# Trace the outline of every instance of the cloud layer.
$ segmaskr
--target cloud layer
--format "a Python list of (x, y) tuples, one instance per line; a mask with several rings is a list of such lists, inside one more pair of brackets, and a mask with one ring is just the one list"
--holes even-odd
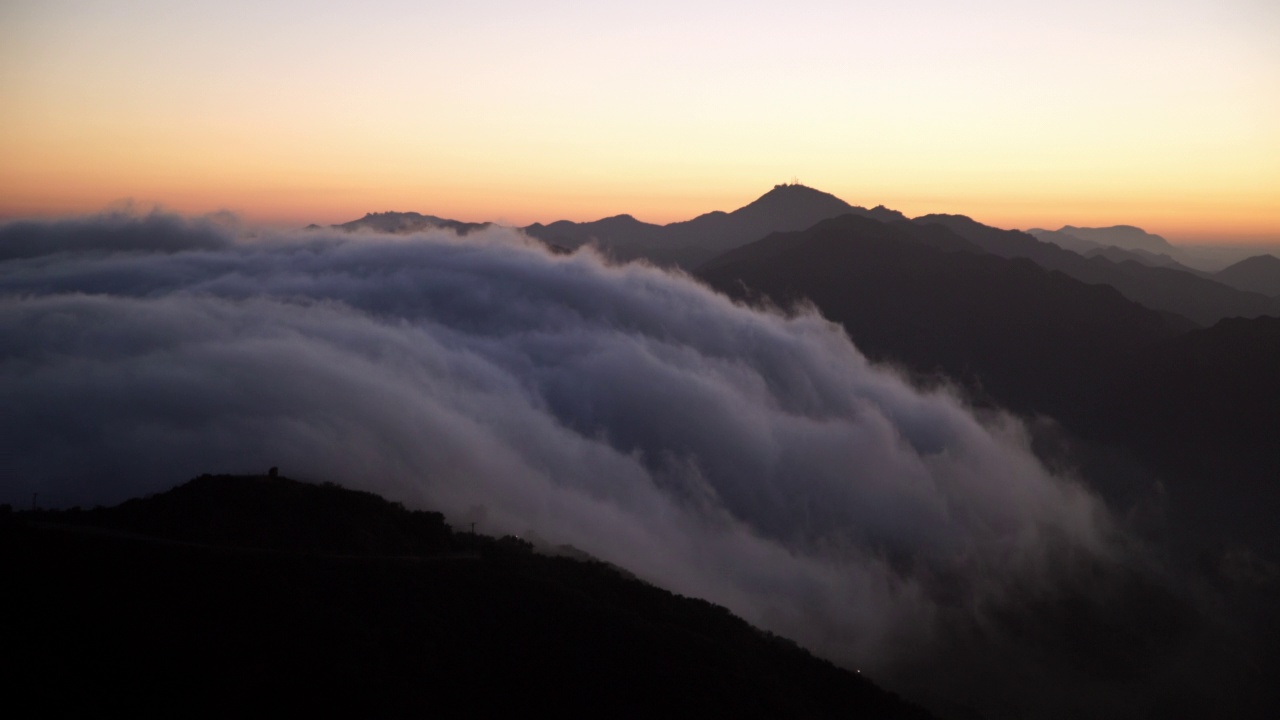
[(611, 266), (589, 251), (556, 257), (512, 230), (490, 229), (460, 238), (444, 232), (402, 237), (305, 233), (239, 238), (215, 226), (155, 216), (0, 227), (0, 327), (0, 502), (58, 505), (113, 503), (206, 472), (258, 472), (277, 464), (289, 476), (338, 482), (444, 512), (456, 523), (478, 519), (481, 531), (524, 533), (576, 546), (678, 592), (707, 598), (840, 661), (885, 669), (927, 646), (941, 619), (961, 610), (971, 616), (1049, 586), (1063, 561), (1107, 558), (1105, 513), (1076, 482), (1048, 473), (1031, 454), (1021, 426), (1006, 417), (980, 419), (947, 392), (917, 390), (892, 371), (868, 364), (839, 328), (811, 312), (789, 317), (737, 306), (687, 278), (640, 265)]

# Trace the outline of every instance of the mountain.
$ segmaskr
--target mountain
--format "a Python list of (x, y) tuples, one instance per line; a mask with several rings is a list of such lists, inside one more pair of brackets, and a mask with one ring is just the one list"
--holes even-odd
[(1095, 242), (1088, 241), (1060, 231), (1054, 231), (1037, 228), (1033, 228), (1026, 231), (1026, 233), (1045, 243), (1052, 243), (1062, 248), (1084, 255), (1091, 251), (1106, 247)]
[(1258, 293), (1274, 297), (1280, 296), (1280, 258), (1270, 254), (1263, 254), (1244, 259), (1214, 274), (1213, 277), (1220, 282), (1241, 290)]
[[(1050, 270), (1057, 270), (1086, 283), (1111, 285), (1129, 299), (1158, 311), (1179, 315), (1205, 327), (1225, 318), (1280, 315), (1280, 292), (1262, 294), (1224, 282), (1235, 275), (1217, 277), (1180, 265), (1160, 249), (1174, 250), (1163, 239), (1130, 226), (1096, 229), (1067, 226), (1056, 232), (1032, 230), (1039, 235), (989, 227), (964, 216), (933, 214), (914, 218), (915, 224), (942, 224), (987, 252), (1006, 258), (1026, 258)], [(626, 214), (585, 223), (564, 221), (526, 226), (522, 231), (562, 253), (591, 243), (618, 263), (641, 259), (658, 265), (693, 270), (724, 252), (777, 232), (800, 231), (828, 218), (851, 214), (889, 223), (907, 221), (901, 213), (881, 206), (869, 209), (851, 205), (833, 195), (798, 184), (782, 184), (734, 212), (710, 212), (689, 220), (663, 225), (642, 222)], [(465, 223), (417, 213), (371, 213), (359, 220), (333, 226), (347, 231), (368, 230), (399, 233), (446, 227), (463, 234), (487, 227), (491, 223)], [(1127, 243), (1132, 249), (1098, 243), (1114, 241)]]
[[(521, 229), (528, 235), (545, 243), (553, 250), (565, 252), (590, 244), (617, 262), (644, 260), (658, 265), (689, 270), (725, 251), (760, 238), (771, 232), (801, 230), (827, 218), (853, 213), (885, 221), (906, 220), (901, 213), (879, 206), (870, 210), (851, 205), (830, 194), (798, 184), (777, 185), (752, 203), (731, 212), (710, 212), (689, 220), (663, 225), (642, 222), (627, 213), (583, 223), (562, 220), (547, 224), (535, 223)], [(462, 235), (488, 227), (493, 223), (469, 223), (411, 212), (368, 213), (362, 218), (330, 227), (350, 232), (365, 230), (392, 233), (409, 233), (438, 228), (452, 229)], [(315, 224), (306, 229), (319, 229)]]
[(886, 223), (850, 214), (822, 222), (804, 231), (776, 234), (721, 255), (698, 270), (698, 276), (713, 287), (741, 300), (766, 297), (783, 304), (805, 299), (813, 302), (826, 318), (842, 324), (856, 345), (872, 359), (889, 361), (926, 376), (946, 375), (980, 396), (1014, 410), (1074, 417), (1119, 364), (1148, 344), (1174, 335), (1186, 325), (1127, 300), (1110, 286), (1086, 284), (1023, 259), (1007, 259), (982, 251), (979, 246), (944, 226), (901, 221)]
[(536, 554), (524, 540), (452, 532), (437, 513), (413, 512), (371, 495), (268, 476), (205, 476), (168, 492), (108, 509), (19, 512), (0, 508), (0, 558), (6, 573), (6, 613), (22, 620), (7, 632), (0, 670), (40, 715), (111, 714), (214, 717), (260, 712), (378, 717), (430, 715), (616, 717), (680, 716), (689, 713), (713, 717), (851, 717), (926, 718), (925, 712), (776, 636), (759, 631), (716, 605), (675, 595), (598, 563)]
[(524, 228), (525, 232), (537, 238), (574, 247), (593, 242), (608, 255), (619, 261), (643, 259), (658, 265), (678, 267), (689, 270), (726, 251), (763, 237), (771, 232), (801, 230), (825, 219), (851, 213), (886, 221), (906, 219), (901, 213), (879, 206), (870, 210), (850, 205), (830, 194), (798, 184), (786, 184), (777, 186), (750, 204), (731, 212), (710, 212), (689, 220), (661, 226), (639, 222), (627, 214), (588, 223), (555, 222), (549, 225), (536, 224)]
[(1059, 271), (1085, 283), (1110, 285), (1131, 300), (1154, 310), (1177, 314), (1205, 327), (1227, 317), (1254, 317), (1266, 315), (1280, 315), (1280, 300), (1233, 288), (1199, 274), (1170, 267), (1154, 267), (1130, 260), (1118, 263), (1100, 255), (1086, 258), (1079, 254), (1019, 231), (998, 229), (984, 225), (964, 216), (935, 214), (914, 218), (915, 223), (943, 225), (981, 247), (985, 251), (1006, 258), (1027, 258), (1047, 269)]
[(594, 243), (608, 254), (621, 261), (645, 258), (665, 245), (664, 226), (639, 221), (628, 213), (591, 222), (579, 223), (563, 220), (544, 225), (537, 223), (523, 228), (524, 232), (532, 237), (572, 249)]
[(1103, 257), (1115, 263), (1121, 263), (1131, 261), (1148, 266), (1167, 268), (1211, 278), (1211, 274), (1187, 266), (1164, 254), (1157, 254), (1143, 250), (1127, 250), (1112, 246), (1098, 247), (1081, 253), (1087, 258), (1098, 256)]
[(1280, 538), (1275, 531), (1275, 518), (1280, 515), (1280, 393), (1280, 318), (1263, 317), (1251, 319), (1236, 318), (1153, 344), (1132, 358), (1117, 374), (1081, 427), (1087, 435), (1115, 445), (1134, 449), (1148, 462), (1160, 470), (1181, 520), (1175, 525), (1188, 536), (1195, 527), (1201, 535), (1220, 543), (1240, 542), (1264, 549), (1280, 562)]
[(1159, 235), (1152, 234), (1133, 226), (1122, 225), (1103, 228), (1082, 228), (1068, 225), (1060, 228), (1058, 232), (1103, 246), (1112, 246), (1130, 250), (1142, 250), (1157, 254), (1165, 254), (1176, 252), (1176, 248)]
[(364, 230), (378, 232), (398, 234), (417, 232), (440, 228), (452, 230), (462, 235), (492, 226), (490, 222), (474, 223), (464, 222), (411, 212), (384, 212), (380, 213), (369, 213), (357, 220), (330, 226), (336, 229), (352, 232)]
[[(970, 398), (1056, 423), (1027, 422), (1032, 445), (1049, 466), (1065, 468), (1105, 499), (1119, 527), (1161, 550), (1152, 560), (1178, 576), (1177, 586), (1207, 598), (1206, 625), (1193, 633), (1204, 645), (1189, 656), (1214, 669), (1232, 667), (1205, 685), (1211, 704), (1170, 705), (1156, 714), (1211, 715), (1213, 703), (1235, 703), (1234, 716), (1272, 717), (1280, 701), (1268, 680), (1280, 665), (1280, 536), (1274, 523), (1280, 509), (1280, 373), (1280, 318), (1226, 319), (1209, 328), (1188, 330), (1186, 324), (1126, 299), (1108, 285), (1087, 284), (1020, 258), (1003, 258), (982, 251), (941, 224), (880, 223), (848, 215), (797, 233), (779, 233), (729, 252), (703, 266), (697, 275), (721, 292), (743, 301), (812, 302), (826, 318), (841, 324), (857, 346), (872, 359), (902, 367), (927, 382), (942, 374), (966, 390)], [(1080, 635), (1081, 648), (1097, 647)]]

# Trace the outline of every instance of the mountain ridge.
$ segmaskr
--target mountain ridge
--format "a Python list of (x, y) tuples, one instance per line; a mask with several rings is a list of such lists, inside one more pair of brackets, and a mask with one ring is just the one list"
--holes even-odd
[(1212, 275), (1218, 281), (1244, 291), (1259, 293), (1274, 297), (1280, 296), (1280, 258), (1270, 254), (1262, 254), (1247, 258), (1231, 265)]
[[(942, 224), (987, 252), (1005, 258), (1026, 258), (1047, 269), (1062, 272), (1082, 282), (1113, 286), (1127, 298), (1151, 309), (1187, 318), (1203, 328), (1228, 317), (1280, 316), (1280, 269), (1265, 279), (1227, 282), (1244, 270), (1217, 276), (1182, 265), (1164, 251), (1176, 250), (1162, 238), (1134, 226), (1120, 225), (1107, 228), (1081, 228), (1068, 225), (1057, 231), (996, 229), (959, 214), (927, 214), (910, 219), (914, 224)], [(716, 211), (664, 225), (643, 222), (626, 213), (582, 223), (564, 220), (526, 226), (521, 230), (559, 253), (590, 245), (618, 263), (639, 260), (692, 272), (724, 253), (775, 232), (801, 231), (833, 217), (851, 214), (886, 223), (909, 222), (904, 214), (879, 205), (871, 209), (855, 206), (831, 194), (799, 184), (780, 184), (746, 205), (730, 212)], [(407, 233), (428, 227), (454, 228), (461, 234), (485, 227), (489, 223), (463, 223), (419, 214), (371, 213), (361, 220), (335, 227), (351, 230), (365, 227)]]
[(735, 249), (702, 266), (696, 276), (718, 290), (741, 300), (766, 296), (781, 304), (803, 299), (813, 301), (826, 318), (842, 324), (857, 347), (872, 358), (899, 363), (926, 376), (939, 371), (970, 388), (991, 394), (996, 403), (1017, 410), (1069, 416), (1082, 409), (1087, 386), (1110, 375), (1112, 364), (1144, 344), (1185, 331), (1189, 327), (1131, 301), (1109, 286), (1086, 284), (1022, 258), (1007, 258), (981, 251), (980, 245), (940, 224), (885, 223), (850, 215), (827, 220), (801, 232), (772, 234), (761, 240)]

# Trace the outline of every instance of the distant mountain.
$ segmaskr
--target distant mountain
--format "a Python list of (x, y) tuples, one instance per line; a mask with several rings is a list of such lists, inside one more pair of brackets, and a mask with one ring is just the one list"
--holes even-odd
[(1274, 297), (1280, 296), (1280, 258), (1270, 254), (1262, 254), (1242, 260), (1214, 274), (1213, 277), (1220, 282), (1241, 290), (1258, 293)]
[(1064, 418), (1077, 416), (1091, 395), (1122, 363), (1143, 347), (1177, 333), (1187, 325), (1129, 301), (1109, 286), (1086, 284), (1023, 259), (1006, 259), (980, 250), (979, 245), (941, 225), (904, 222), (883, 223), (853, 214), (822, 222), (804, 231), (775, 234), (722, 255), (700, 268), (698, 276), (720, 291), (745, 300), (765, 296), (783, 304), (807, 298), (828, 318), (843, 325), (856, 345), (872, 358), (900, 364), (917, 373), (951, 377), (986, 399), (1021, 412), (1041, 412)]
[(1027, 258), (1047, 269), (1060, 271), (1082, 282), (1111, 285), (1127, 298), (1152, 309), (1181, 315), (1205, 327), (1227, 317), (1254, 317), (1266, 315), (1280, 315), (1280, 303), (1277, 299), (1233, 288), (1192, 271), (1184, 271), (1169, 267), (1154, 267), (1131, 260), (1116, 263), (1101, 255), (1086, 258), (1077, 253), (1019, 231), (999, 229), (987, 226), (960, 215), (927, 215), (913, 219), (915, 223), (943, 225), (990, 253), (1007, 258)]
[[(1118, 263), (1131, 260), (1154, 267), (1166, 267), (1204, 276), (1210, 276), (1203, 269), (1191, 267), (1175, 257), (1186, 259), (1188, 253), (1182, 248), (1175, 248), (1169, 244), (1168, 249), (1159, 252), (1137, 247), (1121, 247), (1104, 243), (1105, 238), (1098, 236), (1098, 241), (1084, 239), (1063, 231), (1055, 231), (1033, 228), (1026, 232), (1042, 242), (1052, 243), (1064, 249), (1070, 250), (1086, 257), (1101, 256)], [(1164, 242), (1159, 236), (1151, 236)], [(1078, 232), (1080, 228), (1070, 228)]]
[(1166, 254), (1158, 254), (1143, 250), (1127, 250), (1112, 246), (1098, 247), (1082, 253), (1086, 258), (1103, 257), (1115, 263), (1120, 263), (1132, 261), (1152, 267), (1159, 267), (1177, 270), (1212, 279), (1212, 275), (1181, 263)]
[(18, 512), (0, 508), (0, 561), (5, 569), (5, 610), (24, 626), (7, 633), (0, 667), (8, 683), (23, 690), (39, 715), (96, 715), (107, 709), (129, 716), (223, 717), (247, 712), (371, 717), (474, 716), (657, 717), (662, 716), (927, 718), (923, 711), (776, 636), (757, 630), (719, 606), (669, 593), (597, 563), (536, 554), (523, 540), (452, 532), (435, 513), (411, 512), (369, 494), (271, 477), (203, 477), (175, 490), (108, 509)]
[[(915, 224), (942, 224), (987, 252), (1006, 258), (1027, 258), (1048, 269), (1061, 271), (1083, 282), (1111, 285), (1128, 298), (1155, 310), (1176, 314), (1204, 327), (1224, 318), (1280, 315), (1280, 299), (1224, 284), (1221, 279), (1183, 266), (1157, 250), (1172, 249), (1163, 239), (1130, 226), (1096, 229), (1067, 226), (1059, 231), (1036, 231), (1040, 237), (1017, 231), (991, 228), (962, 215), (932, 215), (914, 218)], [(772, 233), (802, 230), (829, 218), (851, 214), (887, 223), (907, 221), (905, 215), (882, 206), (868, 209), (851, 205), (833, 195), (798, 184), (780, 184), (750, 204), (733, 211), (706, 213), (690, 220), (663, 225), (642, 222), (627, 214), (584, 223), (560, 221), (523, 227), (525, 233), (546, 243), (553, 251), (566, 252), (590, 243), (619, 263), (640, 259), (662, 266), (694, 270), (712, 258)], [(492, 223), (467, 223), (416, 213), (371, 213), (358, 220), (332, 227), (349, 231), (368, 230), (396, 233), (414, 232), (432, 228), (448, 228), (463, 234), (487, 227)], [(1131, 249), (1097, 244), (1103, 240), (1158, 249)]]
[(1084, 255), (1089, 252), (1108, 246), (1101, 245), (1095, 242), (1084, 240), (1068, 233), (1037, 228), (1033, 228), (1026, 231), (1026, 233), (1045, 243), (1052, 243), (1062, 248)]
[(1103, 228), (1083, 228), (1068, 225), (1060, 228), (1058, 232), (1103, 246), (1112, 246), (1130, 250), (1143, 250), (1158, 254), (1165, 254), (1176, 252), (1176, 248), (1159, 235), (1152, 234), (1134, 226), (1122, 225)]
[(544, 225), (537, 223), (523, 228), (524, 232), (532, 237), (572, 249), (593, 243), (617, 260), (625, 261), (648, 257), (655, 252), (660, 252), (667, 243), (664, 226), (642, 222), (627, 213), (591, 222), (579, 223), (563, 220)]
[(555, 222), (549, 225), (537, 224), (524, 228), (525, 232), (537, 238), (573, 247), (592, 242), (617, 261), (644, 259), (659, 265), (680, 267), (689, 270), (726, 251), (761, 238), (772, 232), (802, 230), (824, 219), (852, 213), (883, 221), (906, 220), (901, 213), (879, 206), (870, 210), (851, 205), (830, 194), (797, 184), (777, 186), (750, 204), (731, 212), (710, 212), (689, 220), (662, 226), (639, 222), (627, 214), (588, 223)]
[[(902, 214), (881, 206), (869, 209), (853, 206), (828, 193), (797, 184), (777, 185), (754, 202), (731, 212), (712, 211), (689, 220), (662, 225), (643, 222), (627, 214), (582, 223), (563, 220), (546, 224), (536, 223), (521, 229), (528, 235), (545, 243), (554, 251), (569, 251), (590, 244), (615, 261), (645, 260), (660, 266), (692, 269), (727, 250), (761, 238), (771, 232), (800, 230), (824, 219), (851, 213), (886, 221), (906, 220)], [(336, 229), (353, 232), (362, 230), (401, 234), (441, 228), (454, 230), (462, 235), (491, 226), (489, 222), (477, 223), (462, 222), (414, 212), (368, 213), (358, 220), (330, 226)], [(319, 229), (315, 224), (306, 229)]]

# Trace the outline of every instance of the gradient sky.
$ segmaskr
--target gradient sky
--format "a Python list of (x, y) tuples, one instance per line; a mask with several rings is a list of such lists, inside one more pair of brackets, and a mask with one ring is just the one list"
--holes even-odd
[(343, 222), (370, 211), (412, 210), (465, 220), (535, 221), (588, 220), (627, 211), (648, 222), (678, 221), (712, 209), (732, 210), (792, 177), (859, 205), (885, 204), (910, 214), (957, 211), (1003, 227), (1136, 224), (1176, 241), (1280, 241), (1280, 7), (1274, 0), (1189, 0), (1028, 3), (1008, 0), (863, 2), (660, 0), (637, 4), (569, 1), (367, 2), (247, 2), (2, 0), (0, 12), (0, 218), (93, 211), (126, 198), (191, 214), (229, 209), (257, 222)]

